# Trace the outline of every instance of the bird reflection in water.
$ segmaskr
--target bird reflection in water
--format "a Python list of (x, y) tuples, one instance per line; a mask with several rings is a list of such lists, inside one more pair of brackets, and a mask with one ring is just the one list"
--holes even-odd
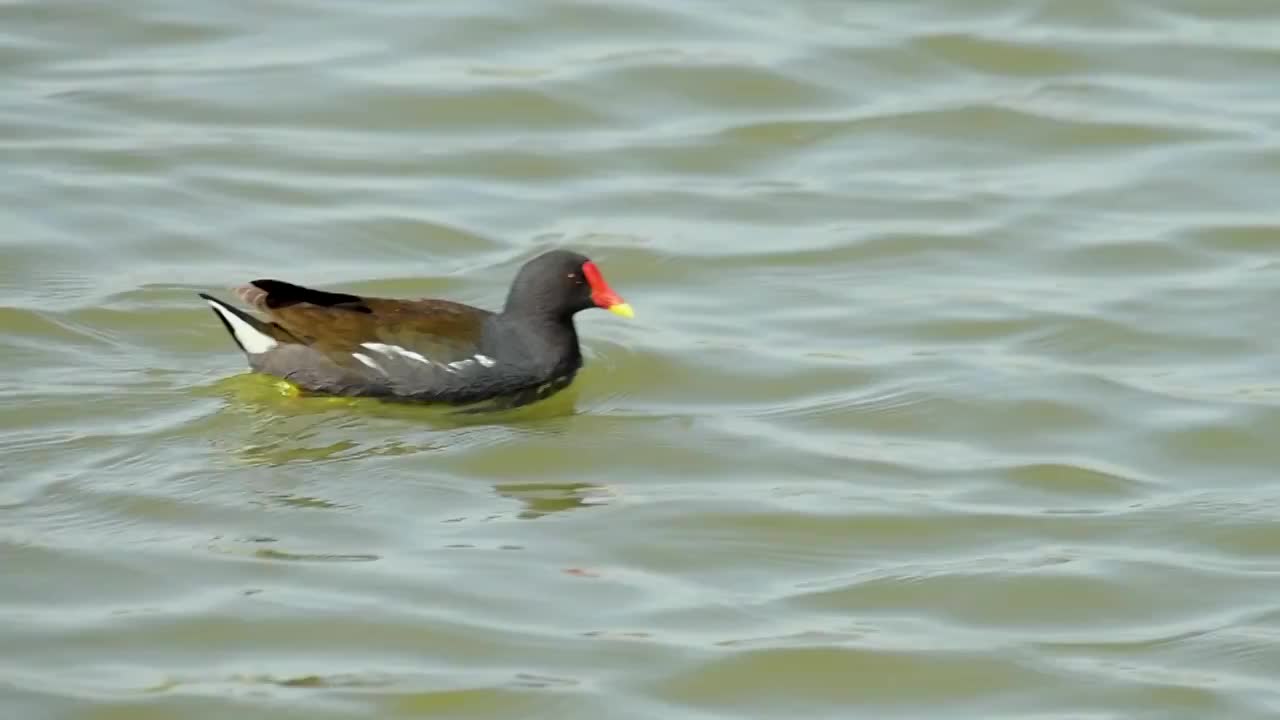
[(494, 486), (497, 493), (504, 497), (517, 500), (524, 504), (524, 509), (516, 516), (521, 519), (535, 519), (554, 513), (607, 504), (614, 499), (615, 495), (607, 486), (578, 482), (576, 483), (545, 483), (499, 484)]
[[(510, 440), (512, 430), (537, 426), (539, 432), (557, 432), (557, 428), (543, 423), (576, 414), (577, 388), (573, 386), (543, 401), (515, 409), (460, 415), (456, 409), (409, 405), (370, 399), (312, 397), (282, 390), (278, 381), (268, 380), (259, 375), (244, 375), (217, 382), (227, 403), (224, 411), (250, 415), (250, 431), (233, 453), (247, 464), (266, 468), (346, 462), (450, 450), (469, 445), (475, 452), (486, 452), (485, 447)], [(585, 482), (502, 482), (492, 485), (497, 495), (521, 502), (518, 519), (537, 519), (550, 514), (610, 503), (616, 494), (606, 486)], [(350, 509), (349, 505), (275, 489), (261, 494), (270, 503), (310, 509)], [(397, 438), (378, 434), (376, 440), (362, 442), (360, 438), (372, 438), (369, 425), (391, 419), (401, 431)], [(413, 421), (417, 430), (410, 439), (404, 436), (402, 422)]]

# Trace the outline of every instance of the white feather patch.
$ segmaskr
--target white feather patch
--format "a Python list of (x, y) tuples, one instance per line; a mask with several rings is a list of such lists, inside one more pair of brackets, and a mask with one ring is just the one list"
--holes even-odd
[(382, 372), (383, 370), (380, 366), (369, 357), (361, 353), (352, 353), (352, 356), (357, 360), (368, 367), (377, 371)]
[(380, 343), (363, 343), (362, 346), (369, 349), (383, 354), (389, 357), (397, 355), (418, 361), (427, 364), (431, 364), (430, 360), (421, 354), (404, 348), (399, 346)]
[[(387, 357), (399, 357), (411, 359), (425, 364), (439, 367), (450, 373), (456, 373), (466, 369), (477, 363), (487, 368), (495, 366), (497, 362), (492, 358), (482, 354), (477, 354), (472, 357), (443, 364), (434, 362), (420, 353), (395, 345), (380, 343), (363, 343), (362, 347), (378, 352)], [(379, 370), (384, 370), (372, 363), (372, 359), (360, 354), (352, 354), (360, 361)]]
[(254, 328), (242, 319), (215, 302), (209, 302), (210, 306), (225, 320), (232, 330), (233, 335), (247, 353), (253, 355), (262, 354), (278, 346), (278, 341)]

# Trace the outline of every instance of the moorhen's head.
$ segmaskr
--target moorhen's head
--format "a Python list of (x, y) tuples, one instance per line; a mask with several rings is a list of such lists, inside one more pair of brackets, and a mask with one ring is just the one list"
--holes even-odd
[(596, 265), (585, 256), (567, 250), (553, 250), (538, 256), (527, 262), (516, 275), (507, 298), (503, 313), (539, 316), (557, 320), (569, 320), (576, 312), (598, 306), (624, 317), (634, 317), (633, 309), (608, 286)]

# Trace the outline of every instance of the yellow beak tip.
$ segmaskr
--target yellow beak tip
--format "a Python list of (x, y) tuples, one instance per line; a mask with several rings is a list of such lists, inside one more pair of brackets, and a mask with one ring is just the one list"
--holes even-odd
[(611, 312), (617, 315), (627, 318), (634, 318), (634, 312), (630, 305), (626, 303), (619, 303), (606, 308)]

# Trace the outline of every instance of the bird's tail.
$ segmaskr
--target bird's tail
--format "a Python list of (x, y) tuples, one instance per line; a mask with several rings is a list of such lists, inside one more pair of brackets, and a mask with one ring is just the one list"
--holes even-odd
[(278, 325), (265, 322), (225, 302), (201, 292), (200, 296), (208, 303), (239, 347), (248, 355), (256, 355), (264, 353), (283, 343), (298, 343), (298, 340)]

